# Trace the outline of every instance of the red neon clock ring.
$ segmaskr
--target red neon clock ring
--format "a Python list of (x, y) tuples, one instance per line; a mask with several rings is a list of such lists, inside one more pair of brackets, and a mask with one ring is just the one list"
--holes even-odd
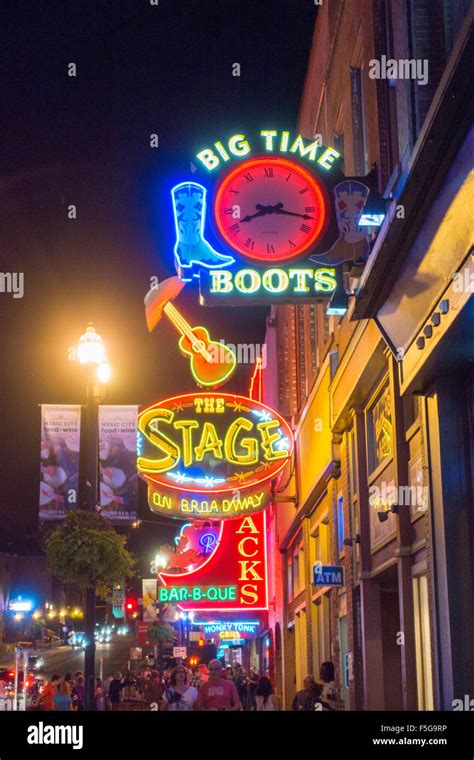
[(321, 238), (327, 227), (329, 211), (328, 197), (324, 188), (313, 174), (299, 164), (286, 158), (264, 156), (244, 161), (234, 168), (220, 181), (214, 201), (214, 218), (220, 234), (227, 245), (241, 257), (258, 265), (296, 261)]

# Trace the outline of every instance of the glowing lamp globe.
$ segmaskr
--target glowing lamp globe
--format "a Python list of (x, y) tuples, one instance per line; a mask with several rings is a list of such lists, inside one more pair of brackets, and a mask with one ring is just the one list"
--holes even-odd
[(106, 354), (104, 344), (100, 335), (98, 335), (93, 325), (90, 323), (85, 333), (80, 337), (77, 350), (77, 356), (79, 363), (86, 365), (87, 364), (101, 365), (106, 363)]

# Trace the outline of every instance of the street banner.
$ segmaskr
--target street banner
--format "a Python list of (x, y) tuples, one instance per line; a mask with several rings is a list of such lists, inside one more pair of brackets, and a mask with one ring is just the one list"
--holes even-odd
[(143, 579), (142, 582), (143, 610), (143, 621), (146, 622), (156, 621), (157, 615), (157, 609), (156, 605), (157, 597), (157, 578), (153, 579)]
[(137, 518), (138, 492), (136, 461), (137, 421), (138, 408), (135, 404), (130, 406), (99, 406), (99, 479), (101, 514), (115, 524), (125, 524), (133, 521)]
[(80, 429), (81, 407), (77, 405), (61, 405), (43, 404), (41, 408), (41, 473), (39, 503), (39, 513), (40, 521), (53, 521), (62, 520), (68, 512), (74, 510), (78, 504), (79, 464), (80, 446)]

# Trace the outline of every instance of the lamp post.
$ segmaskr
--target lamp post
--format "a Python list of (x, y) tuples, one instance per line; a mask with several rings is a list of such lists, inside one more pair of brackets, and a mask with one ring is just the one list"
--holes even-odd
[[(105, 384), (110, 378), (110, 368), (107, 361), (105, 347), (101, 337), (90, 322), (86, 332), (80, 337), (77, 349), (77, 358), (84, 371), (87, 393), (84, 419), (85, 423), (84, 438), (86, 443), (85, 468), (85, 485), (89, 492), (84, 501), (85, 508), (93, 512), (97, 510), (98, 500), (98, 404), (103, 400), (105, 393)], [(86, 588), (85, 601), (85, 633), (86, 643), (84, 657), (85, 689), (85, 709), (91, 712), (94, 708), (95, 674), (95, 650), (96, 594), (95, 583), (90, 588)]]

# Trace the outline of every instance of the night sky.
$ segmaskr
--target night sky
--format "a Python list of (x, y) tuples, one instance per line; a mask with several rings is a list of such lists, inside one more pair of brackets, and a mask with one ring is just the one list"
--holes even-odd
[[(39, 474), (40, 403), (81, 403), (85, 400), (76, 365), (68, 360), (68, 348), (74, 345), (91, 319), (106, 343), (114, 374), (105, 403), (148, 404), (173, 393), (194, 390), (186, 360), (179, 354), (175, 329), (163, 321), (151, 335), (146, 330), (143, 302), (151, 276), (172, 276), (172, 228), (168, 190), (172, 183), (190, 177), (190, 162), (197, 149), (241, 130), (245, 133), (266, 127), (295, 129), (317, 8), (311, 0), (160, 0), (157, 7), (144, 0), (103, 0), (40, 2), (12, 0), (3, 4), (8, 14), (0, 50), (3, 116), (0, 188), (0, 272), (25, 272), (25, 294), (22, 300), (0, 292), (1, 419), (0, 516), (0, 551), (35, 545), (23, 539), (37, 530)], [(233, 342), (263, 342), (266, 309), (205, 309), (198, 306), (196, 290), (187, 288), (178, 303), (192, 324), (206, 322), (213, 337)], [(132, 542), (132, 548), (145, 552), (169, 531), (159, 527)], [(251, 366), (237, 374), (225, 389), (246, 392)], [(68, 205), (77, 206), (77, 220), (67, 219)], [(149, 148), (151, 133), (159, 135), (159, 149)], [(241, 64), (241, 77), (232, 77), (232, 63)], [(77, 77), (67, 76), (67, 65), (77, 64)], [(140, 517), (151, 519), (146, 504), (141, 504)]]

